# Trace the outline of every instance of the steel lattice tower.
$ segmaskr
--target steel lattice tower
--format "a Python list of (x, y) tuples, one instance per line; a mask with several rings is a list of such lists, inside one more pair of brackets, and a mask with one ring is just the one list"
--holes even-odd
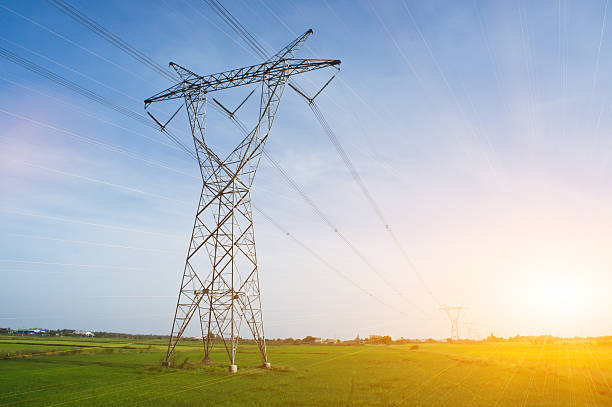
[(451, 330), (450, 337), (451, 341), (458, 340), (459, 338), (459, 318), (462, 311), (466, 309), (466, 307), (460, 306), (445, 306), (440, 308), (442, 310), (446, 313), (450, 321), (451, 325)]
[[(235, 359), (241, 324), (245, 321), (259, 347), (265, 365), (269, 368), (264, 332), (250, 190), (286, 84), (291, 76), (340, 64), (340, 60), (295, 59), (294, 54), (311, 34), (310, 29), (263, 63), (206, 76), (200, 76), (174, 63), (169, 63), (182, 79), (179, 83), (145, 100), (145, 110), (151, 103), (175, 99), (183, 99), (188, 116), (203, 184), (182, 279), (166, 357), (164, 364), (168, 365), (174, 349), (194, 316), (199, 319), (204, 350), (204, 362), (209, 361), (210, 352), (214, 344), (213, 335), (223, 342), (231, 363), (229, 371), (236, 371)], [(221, 159), (206, 142), (206, 111), (208, 94), (248, 84), (260, 85), (259, 115), (257, 123), (225, 159)], [(200, 260), (203, 255), (208, 257), (211, 266), (204, 266)]]

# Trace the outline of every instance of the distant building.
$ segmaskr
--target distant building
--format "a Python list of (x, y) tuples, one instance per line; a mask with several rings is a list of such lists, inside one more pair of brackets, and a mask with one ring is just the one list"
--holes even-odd
[(322, 343), (322, 338), (318, 337), (314, 337), (313, 339), (313, 343)]
[(39, 335), (43, 335), (47, 333), (46, 330), (42, 329), (35, 328), (33, 329), (25, 329), (17, 330), (17, 333), (20, 334)]
[(93, 337), (96, 335), (91, 331), (75, 331), (74, 334), (77, 335), (88, 337)]
[(326, 338), (322, 340), (322, 343), (339, 343), (340, 341), (340, 339), (336, 338)]

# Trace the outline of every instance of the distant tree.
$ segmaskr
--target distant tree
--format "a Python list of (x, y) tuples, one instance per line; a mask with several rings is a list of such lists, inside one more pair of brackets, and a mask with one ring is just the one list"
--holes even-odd
[(382, 339), (382, 343), (384, 343), (386, 345), (390, 345), (392, 343), (392, 339), (391, 337), (387, 335), (388, 336), (383, 336)]

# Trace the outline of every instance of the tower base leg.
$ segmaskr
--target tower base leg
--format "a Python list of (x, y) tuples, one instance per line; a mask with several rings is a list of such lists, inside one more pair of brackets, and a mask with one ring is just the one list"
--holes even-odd
[(234, 364), (231, 365), (230, 364), (228, 369), (229, 373), (236, 373), (238, 369), (238, 366)]
[(263, 365), (263, 367), (267, 369), (271, 369), (271, 363), (269, 362), (265, 362)]

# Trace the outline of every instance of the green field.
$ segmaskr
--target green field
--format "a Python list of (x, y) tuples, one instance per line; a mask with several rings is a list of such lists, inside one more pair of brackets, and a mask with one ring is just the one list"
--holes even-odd
[(233, 375), (228, 374), (226, 356), (221, 347), (216, 347), (210, 366), (197, 363), (202, 356), (197, 341), (179, 345), (175, 368), (161, 368), (165, 345), (162, 341), (141, 341), (68, 338), (0, 337), (0, 406), (119, 406), (130, 405), (153, 406), (376, 406), (612, 406), (612, 345), (575, 341), (546, 343), (502, 342), (470, 344), (420, 344), (417, 350), (409, 345), (298, 345), (268, 346), (273, 369), (267, 370), (257, 367), (261, 362), (256, 346), (241, 346), (238, 356), (239, 372)]

